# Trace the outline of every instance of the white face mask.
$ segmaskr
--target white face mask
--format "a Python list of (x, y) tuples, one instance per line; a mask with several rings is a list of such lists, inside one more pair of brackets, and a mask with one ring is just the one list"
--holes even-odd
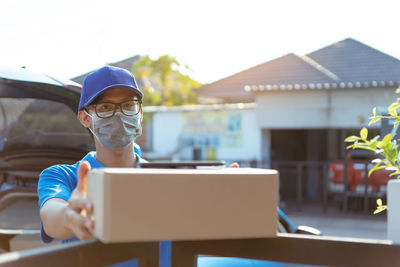
[(100, 143), (103, 147), (114, 150), (121, 149), (127, 146), (142, 134), (142, 129), (140, 121), (140, 113), (134, 116), (128, 116), (118, 111), (112, 117), (108, 118), (100, 118), (95, 114), (91, 115), (84, 111), (92, 118), (92, 122), (93, 130), (89, 128), (90, 130)]

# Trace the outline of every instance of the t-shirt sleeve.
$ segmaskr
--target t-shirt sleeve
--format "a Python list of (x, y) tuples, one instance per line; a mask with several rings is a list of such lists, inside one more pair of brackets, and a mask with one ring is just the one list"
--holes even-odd
[[(46, 169), (40, 174), (38, 186), (39, 207), (42, 208), (43, 204), (48, 200), (52, 198), (60, 198), (68, 201), (70, 197), (71, 193), (73, 189), (73, 182), (71, 181), (72, 177), (64, 170), (58, 166), (53, 166)], [(41, 224), (41, 240), (46, 243), (52, 242), (54, 239), (48, 235), (44, 230), (42, 223)]]
[(56, 165), (48, 168), (43, 171), (40, 175), (39, 179), (38, 188), (39, 205), (40, 209), (46, 201), (52, 198), (60, 198), (68, 201), (72, 192), (73, 188), (73, 181), (71, 181), (72, 177), (68, 173), (68, 172), (59, 166)]

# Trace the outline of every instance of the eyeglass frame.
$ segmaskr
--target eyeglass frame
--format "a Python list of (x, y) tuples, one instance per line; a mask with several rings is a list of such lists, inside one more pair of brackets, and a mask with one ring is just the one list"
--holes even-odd
[[(140, 111), (141, 110), (142, 100), (136, 99), (137, 98), (128, 100), (118, 103), (108, 102), (104, 102), (93, 104), (88, 105), (84, 108), (88, 113), (89, 109), (88, 111), (89, 108), (94, 108), (95, 114), (100, 118), (110, 118), (114, 116), (119, 105), (120, 110), (124, 115), (129, 116), (133, 116), (137, 115)], [(96, 106), (100, 104), (111, 104), (115, 105), (115, 107), (111, 116), (106, 117), (102, 117), (98, 115), (98, 113), (96, 109)], [(130, 101), (136, 102), (139, 104), (139, 108), (137, 112), (134, 114), (128, 114), (124, 113), (122, 106), (123, 103), (129, 102)]]

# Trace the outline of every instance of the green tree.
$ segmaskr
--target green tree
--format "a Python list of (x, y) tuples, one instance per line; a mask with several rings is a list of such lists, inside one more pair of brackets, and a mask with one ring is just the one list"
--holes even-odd
[[(348, 136), (344, 142), (353, 143), (346, 148), (351, 149), (361, 149), (374, 151), (378, 158), (373, 161), (374, 165), (369, 171), (368, 175), (377, 170), (386, 169), (393, 171), (390, 175), (395, 177), (400, 178), (400, 152), (398, 143), (400, 140), (396, 135), (397, 130), (400, 125), (400, 115), (397, 111), (400, 107), (400, 98), (397, 98), (397, 101), (388, 106), (388, 115), (377, 115), (376, 111), (376, 107), (373, 109), (369, 124), (370, 125), (383, 119), (394, 120), (392, 131), (382, 138), (378, 135), (368, 139), (368, 131), (365, 127), (361, 129), (360, 136)], [(387, 205), (382, 205), (382, 200), (378, 198), (377, 203), (378, 206), (374, 213), (377, 213), (387, 209)], [(400, 86), (396, 91), (396, 93), (400, 93)]]
[(171, 106), (175, 105), (196, 104), (197, 102), (197, 96), (193, 89), (198, 88), (201, 84), (193, 79), (188, 75), (184, 74), (183, 71), (188, 71), (191, 69), (187, 66), (182, 66), (174, 57), (167, 55), (163, 55), (154, 60), (150, 58), (151, 57), (147, 55), (140, 58), (133, 66), (132, 71), (135, 76), (143, 81), (144, 85), (143, 89), (145, 96), (144, 101), (144, 105), (164, 105)]

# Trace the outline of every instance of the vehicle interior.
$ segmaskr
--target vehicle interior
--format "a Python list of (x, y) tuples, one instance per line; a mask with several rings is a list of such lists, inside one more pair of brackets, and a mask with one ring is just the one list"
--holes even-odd
[[(79, 102), (79, 87), (64, 85), (44, 75), (39, 77), (23, 69), (11, 70), (1, 70), (4, 77), (0, 77), (0, 252), (19, 250), (29, 248), (47, 246), (40, 241), (39, 233), (40, 224), (38, 201), (36, 189), (40, 173), (43, 169), (55, 164), (63, 163), (67, 164), (74, 163), (94, 147), (94, 143), (89, 131), (82, 127), (76, 117), (77, 100)], [(46, 80), (42, 84), (39, 79)]]

